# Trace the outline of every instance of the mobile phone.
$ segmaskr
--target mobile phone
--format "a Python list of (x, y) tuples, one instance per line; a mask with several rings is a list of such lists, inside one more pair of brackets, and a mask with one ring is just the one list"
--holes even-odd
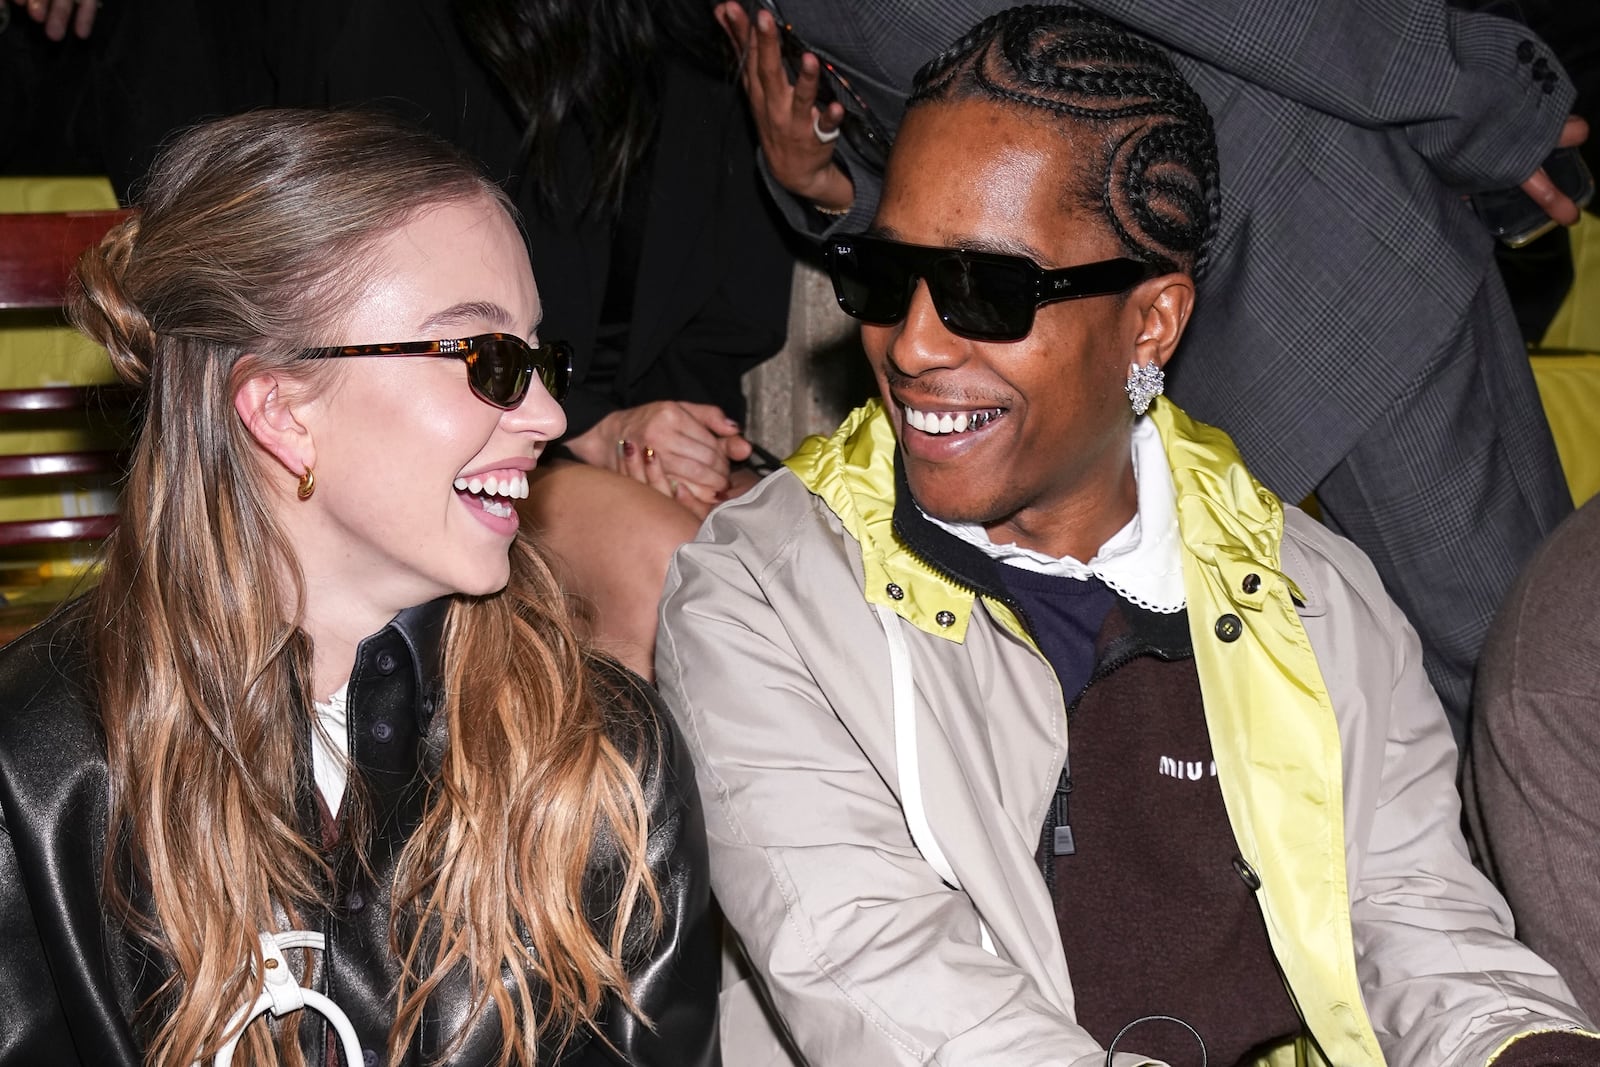
[[(1514, 248), (1522, 247), (1553, 229), (1557, 224), (1541, 207), (1519, 188), (1510, 188), (1472, 195), (1471, 199), (1474, 209), (1489, 230), (1503, 243)], [(1593, 198), (1595, 187), (1593, 176), (1576, 147), (1555, 149), (1544, 161), (1543, 167), (1555, 186), (1582, 208)]]
[[(746, 0), (747, 16), (753, 26), (760, 11), (765, 9), (773, 18), (777, 27), (781, 60), (791, 85), (798, 80), (801, 69), (801, 57), (810, 50), (806, 43), (800, 38), (792, 24), (787, 21), (776, 0)], [(818, 85), (816, 104), (820, 109), (826, 109), (836, 98), (826, 63), (822, 63), (823, 69)]]

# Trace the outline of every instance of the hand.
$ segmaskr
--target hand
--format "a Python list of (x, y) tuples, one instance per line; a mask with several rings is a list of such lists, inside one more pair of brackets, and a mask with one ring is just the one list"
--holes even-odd
[[(565, 442), (569, 450), (586, 462), (655, 484), (645, 477), (647, 466), (661, 467), (663, 492), (675, 498), (679, 488), (711, 506), (728, 494), (730, 463), (748, 458), (752, 448), (742, 436), (738, 425), (717, 406), (673, 401), (660, 401), (611, 412), (587, 432)], [(638, 454), (650, 449), (652, 464), (628, 453), (624, 445), (632, 445)]]
[(74, 34), (81, 39), (85, 39), (90, 35), (99, 7), (99, 0), (12, 0), (16, 5), (26, 7), (29, 15), (36, 21), (44, 24), (46, 36), (51, 40), (58, 41), (64, 38), (70, 21)]
[[(1550, 218), (1563, 225), (1572, 226), (1580, 219), (1580, 208), (1564, 193), (1559, 190), (1542, 167), (1520, 185), (1522, 190), (1532, 199), (1543, 208)], [(1588, 127), (1585, 120), (1572, 114), (1566, 120), (1556, 145), (1559, 148), (1573, 147), (1581, 144), (1587, 139)]]
[(817, 130), (826, 134), (838, 129), (844, 118), (844, 107), (836, 101), (819, 110), (815, 103), (822, 68), (815, 54), (803, 53), (798, 76), (792, 83), (782, 61), (778, 25), (769, 11), (760, 10), (753, 25), (739, 0), (728, 0), (715, 6), (715, 15), (741, 56), (741, 79), (750, 102), (761, 146), (773, 178), (785, 189), (828, 210), (847, 210), (854, 198), (853, 183), (833, 159), (833, 143), (820, 141)]
[(615, 451), (619, 461), (619, 472), (656, 490), (672, 499), (702, 522), (717, 502), (717, 498), (703, 499), (690, 489), (689, 483), (679, 481), (666, 474), (660, 453), (651, 446), (640, 447), (631, 441), (619, 441)]

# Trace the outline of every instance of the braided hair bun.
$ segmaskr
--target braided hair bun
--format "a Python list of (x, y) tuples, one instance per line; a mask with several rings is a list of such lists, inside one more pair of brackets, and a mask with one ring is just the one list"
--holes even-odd
[(136, 212), (107, 232), (100, 242), (86, 251), (78, 261), (68, 305), (70, 319), (87, 337), (107, 348), (118, 375), (129, 384), (140, 388), (147, 382), (155, 350), (155, 334), (142, 309), (125, 288), (139, 237), (141, 216)]
[(916, 73), (908, 106), (976, 99), (1051, 112), (1066, 121), (1101, 132), (1102, 154), (1084, 164), (1082, 199), (1098, 207), (1131, 256), (1167, 268), (1199, 272), (1219, 215), (1218, 170), (1212, 121), (1202, 101), (1160, 48), (1110, 18), (1070, 6), (1022, 6), (989, 17)]

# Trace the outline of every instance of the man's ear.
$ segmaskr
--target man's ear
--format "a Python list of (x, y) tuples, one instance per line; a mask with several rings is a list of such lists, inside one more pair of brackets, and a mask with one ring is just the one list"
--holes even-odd
[(234, 394), (234, 406), (244, 425), (261, 448), (276, 459), (283, 468), (296, 478), (315, 467), (315, 445), (310, 430), (299, 418), (297, 401), (300, 395), (297, 383), (281, 375), (269, 373), (247, 376), (237, 387)]
[(1175, 352), (1194, 307), (1195, 287), (1192, 278), (1186, 274), (1174, 272), (1146, 280), (1134, 290), (1132, 296), (1140, 316), (1139, 328), (1135, 342), (1135, 362), (1141, 365), (1152, 363), (1163, 367)]

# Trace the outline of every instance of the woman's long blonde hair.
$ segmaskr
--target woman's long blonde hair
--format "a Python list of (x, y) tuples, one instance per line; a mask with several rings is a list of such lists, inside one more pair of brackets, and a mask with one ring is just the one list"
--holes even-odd
[[(295, 922), (318, 902), (326, 866), (297, 809), (296, 795), (310, 788), (303, 752), (313, 719), (307, 692), (309, 644), (283, 605), (304, 603), (299, 568), (269, 503), (269, 468), (232, 406), (235, 389), (253, 373), (327, 374), (295, 359), (304, 346), (327, 343), (343, 309), (360, 296), (365, 264), (377, 239), (433, 205), (504, 196), (446, 145), (393, 119), (357, 112), (260, 111), (199, 127), (176, 140), (152, 171), (132, 217), (81, 260), (71, 312), (80, 329), (108, 347), (121, 376), (142, 389), (142, 418), (117, 531), (106, 545), (103, 580), (92, 596), (91, 667), (108, 748), (111, 806), (105, 881), (114, 911), (170, 965), (170, 975), (140, 1017), (150, 1063), (180, 1067), (215, 1054), (233, 1010), (257, 995), (261, 932)], [(534, 1062), (541, 1038), (563, 1040), (595, 1020), (608, 994), (633, 1007), (623, 958), (625, 933), (660, 924), (660, 903), (645, 860), (647, 814), (631, 743), (620, 746), (615, 696), (601, 692), (550, 570), (530, 542), (517, 540), (507, 589), (491, 597), (456, 597), (445, 620), (442, 749), (423, 822), (404, 849), (392, 893), (391, 939), (403, 967), (388, 1055), (396, 1062), (418, 1028), (426, 999), (447, 976), (466, 976), (475, 995), (473, 1022), (492, 1010), (503, 1023), (502, 1064)], [(624, 875), (612, 925), (597, 931), (584, 910), (584, 873), (600, 839), (617, 852)], [(245, 1032), (241, 1063), (301, 1062), (291, 1026), (276, 1041), (258, 1025)]]

